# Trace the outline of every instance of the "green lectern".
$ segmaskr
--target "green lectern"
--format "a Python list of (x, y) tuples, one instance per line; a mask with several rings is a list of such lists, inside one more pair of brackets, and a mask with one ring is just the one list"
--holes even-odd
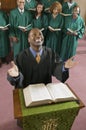
[(21, 124), (21, 125), (23, 128), (23, 130), (71, 130), (71, 127), (76, 117), (77, 116), (80, 109), (80, 108), (84, 107), (84, 105), (80, 99), (78, 103), (75, 101), (66, 102), (54, 104), (40, 106), (27, 108), (25, 107), (23, 93), (22, 89), (17, 89), (13, 90), (13, 96), (14, 112), (14, 118), (20, 120)]

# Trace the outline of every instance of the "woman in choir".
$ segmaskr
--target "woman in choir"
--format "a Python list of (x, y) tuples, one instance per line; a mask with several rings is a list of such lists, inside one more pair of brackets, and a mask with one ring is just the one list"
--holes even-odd
[(85, 24), (83, 19), (80, 15), (80, 10), (79, 6), (75, 6), (73, 9), (73, 13), (68, 22), (68, 20), (65, 20), (64, 26), (65, 24), (64, 28), (65, 26), (64, 31), (64, 33), (62, 45), (60, 57), (61, 57), (63, 61), (65, 61), (69, 58), (73, 56), (75, 56), (76, 52), (76, 49), (78, 45), (78, 39), (83, 37), (83, 36), (85, 29)]
[(61, 31), (63, 27), (63, 22), (64, 24), (63, 19), (63, 17), (60, 13), (62, 9), (62, 7), (60, 3), (58, 2), (54, 2), (50, 8), (50, 13), (48, 19), (49, 22), (48, 26), (48, 30), (46, 40), (46, 46), (51, 48), (53, 51), (59, 54), (60, 54), (61, 44)]
[(5, 61), (8, 63), (9, 62), (8, 59), (8, 55), (10, 51), (10, 47), (9, 34), (9, 28), (8, 27), (4, 27), (9, 24), (9, 22), (8, 17), (6, 13), (0, 9), (0, 68), (2, 66), (2, 62), (4, 59), (5, 57)]
[(67, 1), (62, 3), (62, 14), (64, 18), (64, 22), (66, 20), (68, 22), (67, 20), (69, 20), (72, 14), (74, 6), (78, 5), (77, 4), (74, 0), (67, 0)]
[(36, 9), (33, 20), (32, 21), (32, 27), (34, 28), (38, 28), (43, 32), (44, 38), (46, 35), (46, 33), (48, 25), (48, 18), (44, 12), (44, 6), (41, 2), (37, 2), (39, 3), (37, 4)]

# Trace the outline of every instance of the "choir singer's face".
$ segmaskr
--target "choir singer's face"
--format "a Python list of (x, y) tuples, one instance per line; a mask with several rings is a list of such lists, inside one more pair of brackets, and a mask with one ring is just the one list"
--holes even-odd
[(17, 0), (18, 9), (19, 7), (21, 10), (24, 9), (25, 1), (26, 0)]
[(36, 9), (39, 14), (43, 11), (43, 5), (39, 4), (37, 5), (37, 9)]
[(59, 14), (57, 13), (59, 12), (57, 7), (56, 6), (53, 10), (53, 14), (55, 15)]

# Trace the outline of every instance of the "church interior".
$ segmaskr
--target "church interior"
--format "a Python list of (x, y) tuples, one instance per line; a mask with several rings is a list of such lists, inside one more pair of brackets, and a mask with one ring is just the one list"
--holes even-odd
[[(84, 105), (85, 106), (81, 109), (80, 110), (75, 118), (74, 122), (73, 122), (70, 130), (86, 130), (86, 96), (86, 73), (85, 75), (86, 69), (86, 62), (85, 58), (86, 54), (86, 0), (75, 0), (75, 2), (77, 2), (80, 7), (81, 15), (85, 22), (85, 33), (82, 39), (79, 39), (79, 43), (76, 52), (75, 61), (79, 62), (78, 63), (75, 67), (70, 69), (70, 76), (68, 80), (66, 82), (78, 96), (81, 100)], [(14, 119), (14, 111), (13, 96), (13, 92), (14, 88), (7, 80), (7, 70), (11, 67), (10, 63), (8, 64), (4, 63), (0, 69), (0, 90), (1, 88), (0, 97), (0, 130), (22, 130), (22, 128), (17, 125), (17, 121), (18, 120)], [(1, 9), (8, 13), (9, 16), (9, 12), (17, 6), (16, 1), (17, 0), (0, 0), (1, 4)], [(53, 77), (52, 76), (53, 82), (57, 82), (55, 78)], [(56, 130), (54, 129), (48, 129), (46, 128), (42, 130)], [(41, 130), (39, 129), (35, 129), (35, 127), (33, 130)], [(68, 0), (64, 0), (65, 3)], [(23, 129), (26, 130), (28, 129)], [(68, 118), (70, 118), (69, 116)], [(33, 129), (29, 129), (31, 130)], [(68, 128), (67, 130), (69, 130)]]

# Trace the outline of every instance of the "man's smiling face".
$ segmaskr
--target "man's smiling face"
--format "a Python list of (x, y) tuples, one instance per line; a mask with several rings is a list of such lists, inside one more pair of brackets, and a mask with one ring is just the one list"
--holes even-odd
[(35, 28), (31, 30), (29, 34), (28, 40), (31, 45), (34, 46), (42, 46), (43, 42), (44, 42), (44, 38), (42, 33), (39, 29)]

